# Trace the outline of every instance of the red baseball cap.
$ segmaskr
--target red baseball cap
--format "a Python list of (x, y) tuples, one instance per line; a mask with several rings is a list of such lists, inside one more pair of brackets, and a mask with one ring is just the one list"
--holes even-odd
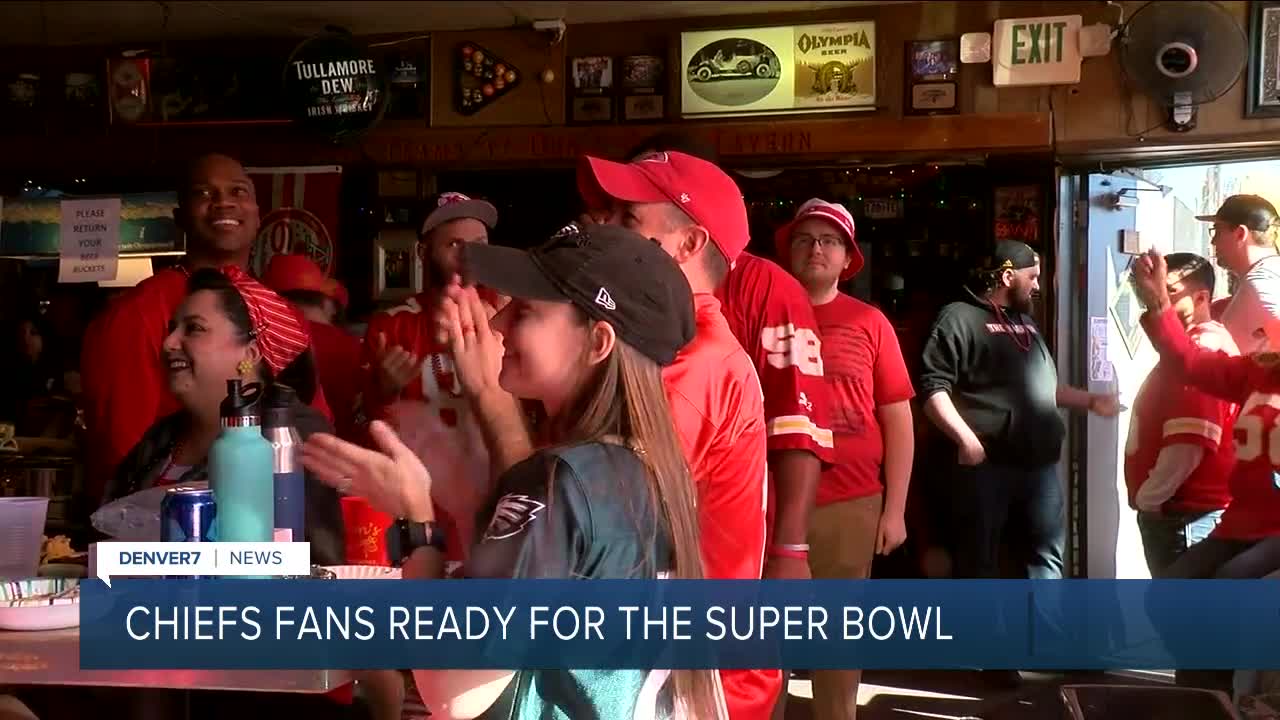
[(321, 269), (307, 255), (297, 254), (280, 254), (272, 257), (261, 280), (262, 284), (278, 293), (299, 290), (318, 292), (335, 299), (339, 298), (338, 291), (339, 285), (336, 280), (326, 277)]
[(832, 225), (844, 236), (850, 260), (849, 266), (838, 276), (841, 282), (852, 277), (863, 267), (865, 262), (859, 247), (855, 242), (856, 232), (854, 220), (851, 214), (843, 205), (813, 198), (801, 205), (793, 219), (775, 231), (775, 246), (779, 258), (787, 262), (790, 257), (792, 231), (798, 223), (810, 219), (822, 219)]
[(589, 156), (581, 158), (578, 170), (578, 188), (590, 211), (608, 207), (611, 199), (639, 203), (669, 202), (676, 205), (696, 223), (707, 230), (712, 241), (732, 264), (747, 247), (750, 237), (746, 208), (741, 191), (731, 177), (713, 163), (679, 152), (664, 151), (644, 154), (629, 163), (620, 163)]

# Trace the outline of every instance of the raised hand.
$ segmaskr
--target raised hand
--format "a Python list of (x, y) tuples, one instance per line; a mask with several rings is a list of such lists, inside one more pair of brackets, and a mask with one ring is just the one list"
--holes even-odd
[(1153, 249), (1135, 259), (1132, 270), (1131, 281), (1140, 300), (1148, 310), (1163, 310), (1171, 304), (1168, 292), (1167, 264), (1163, 256), (1157, 251)]
[(374, 344), (375, 367), (379, 389), (385, 398), (397, 398), (405, 387), (415, 378), (419, 376), (424, 359), (415, 356), (399, 345), (388, 346), (385, 333), (379, 333)]

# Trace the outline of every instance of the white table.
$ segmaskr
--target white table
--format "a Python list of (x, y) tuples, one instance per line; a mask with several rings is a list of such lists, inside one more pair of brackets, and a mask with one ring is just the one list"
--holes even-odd
[(79, 628), (65, 630), (22, 632), (0, 631), (0, 685), (64, 685), (125, 687), (294, 693), (325, 693), (353, 681), (350, 671), (314, 670), (84, 670), (80, 669)]

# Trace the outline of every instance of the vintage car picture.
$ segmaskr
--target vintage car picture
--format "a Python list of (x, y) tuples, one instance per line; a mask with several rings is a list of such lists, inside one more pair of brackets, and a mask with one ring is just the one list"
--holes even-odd
[(735, 106), (747, 105), (766, 97), (778, 84), (781, 68), (777, 54), (761, 42), (743, 38), (728, 38), (708, 44), (689, 61), (687, 71), (693, 91), (709, 101), (720, 105)]
[(876, 101), (875, 24), (871, 21), (809, 25), (684, 32), (681, 36), (681, 114), (685, 116), (726, 116), (873, 109)]

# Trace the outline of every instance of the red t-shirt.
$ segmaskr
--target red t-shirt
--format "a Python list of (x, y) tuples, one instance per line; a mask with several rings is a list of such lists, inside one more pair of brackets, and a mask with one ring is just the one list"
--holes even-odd
[(312, 341), (311, 346), (321, 386), (328, 404), (333, 412), (335, 428), (339, 436), (349, 440), (354, 438), (358, 424), (361, 383), (361, 367), (364, 361), (361, 340), (340, 328), (327, 324), (308, 321), (308, 328)]
[(1230, 479), (1231, 500), (1212, 536), (1234, 540), (1250, 541), (1280, 534), (1280, 490), (1275, 475), (1280, 468), (1280, 360), (1273, 352), (1260, 356), (1232, 356), (1226, 353), (1198, 350), (1186, 335), (1176, 314), (1171, 309), (1159, 315), (1143, 314), (1142, 323), (1153, 343), (1161, 353), (1161, 361), (1190, 384), (1217, 397), (1242, 405), (1234, 426), (1236, 465)]
[(157, 419), (175, 412), (181, 408), (169, 389), (161, 359), (162, 345), (174, 314), (186, 293), (187, 275), (178, 269), (164, 269), (112, 299), (87, 327), (82, 345), (81, 368), (83, 404), (92, 460), (85, 467), (102, 471), (90, 471), (86, 480), (93, 497), (98, 497), (119, 464)]
[[(767, 483), (767, 449), (762, 394), (754, 367), (721, 314), (719, 301), (708, 293), (695, 295), (696, 337), (663, 372), (664, 384), (674, 422), (697, 490), (700, 531), (705, 574), (712, 579), (758, 579), (762, 576), (766, 533)], [(721, 677), (731, 720), (766, 720), (782, 685), (779, 670), (721, 670)]]
[[(1232, 403), (1209, 395), (1185, 384), (1162, 361), (1149, 373), (1135, 400), (1126, 444), (1125, 476), (1131, 507), (1135, 509), (1137, 493), (1147, 479), (1161, 452), (1167, 446), (1178, 444), (1194, 445), (1203, 449), (1205, 454), (1199, 465), (1164, 505), (1162, 511), (1170, 513), (1208, 511), (1225, 508), (1232, 498), (1227, 483), (1235, 462), (1234, 445), (1231, 434), (1236, 408)], [(1215, 320), (1191, 327), (1187, 334), (1199, 348), (1211, 351), (1220, 350), (1230, 355), (1239, 355), (1239, 351), (1225, 327)]]
[(914, 393), (893, 326), (877, 308), (840, 292), (832, 301), (813, 307), (821, 336), (824, 373), (832, 398), (832, 423), (835, 440), (836, 464), (824, 472), (818, 489), (817, 504), (821, 505), (873, 495), (882, 491), (881, 468), (883, 456), (883, 440), (876, 412), (877, 407), (912, 399)]
[(823, 380), (823, 363), (815, 316), (808, 297), (800, 283), (774, 262), (745, 253), (740, 256), (716, 295), (723, 305), (723, 314), (732, 332), (753, 361), (764, 393), (764, 409), (769, 451), (796, 449), (812, 451), (826, 465), (834, 461), (834, 447), (830, 423), (830, 401), (826, 384)]

